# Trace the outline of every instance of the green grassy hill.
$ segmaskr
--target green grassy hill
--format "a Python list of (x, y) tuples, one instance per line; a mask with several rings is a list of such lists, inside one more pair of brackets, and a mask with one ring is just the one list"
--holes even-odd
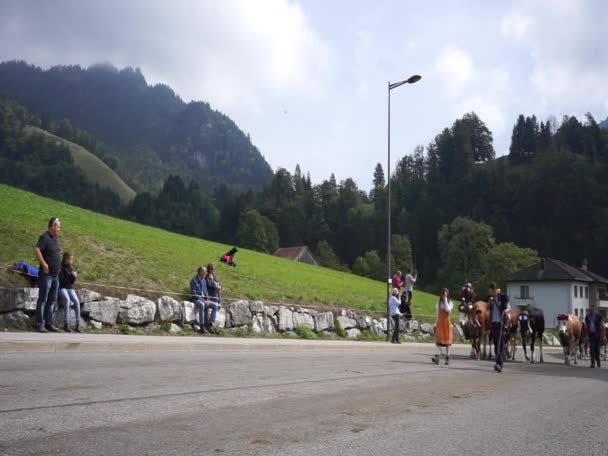
[[(0, 264), (5, 267), (22, 260), (34, 263), (33, 248), (38, 238), (45, 230), (49, 218), (56, 215), (62, 220), (61, 247), (75, 254), (75, 262), (80, 271), (79, 282), (158, 290), (162, 293), (186, 291), (198, 265), (213, 261), (218, 264), (218, 276), (224, 286), (224, 297), (255, 299), (272, 302), (356, 308), (371, 311), (384, 311), (386, 290), (382, 283), (350, 274), (290, 261), (240, 248), (236, 258), (239, 267), (234, 268), (218, 262), (217, 258), (232, 246), (201, 240), (113, 218), (52, 200), (0, 184), (0, 234), (4, 240), (0, 255)], [(416, 291), (413, 309), (418, 316), (432, 314), (436, 297)], [(0, 281), (8, 282), (10, 275), (4, 271), (0, 276)], [(124, 290), (119, 291), (108, 289), (107, 294), (126, 294)]]
[(102, 187), (106, 187), (118, 194), (123, 204), (127, 204), (134, 198), (136, 194), (134, 190), (126, 184), (118, 174), (97, 157), (81, 146), (52, 134), (45, 130), (32, 126), (26, 126), (25, 131), (29, 134), (42, 134), (54, 142), (65, 144), (69, 149), (76, 165), (83, 170), (88, 179)]

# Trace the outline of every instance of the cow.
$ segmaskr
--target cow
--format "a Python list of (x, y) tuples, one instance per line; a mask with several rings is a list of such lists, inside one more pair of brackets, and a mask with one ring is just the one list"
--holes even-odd
[[(488, 347), (491, 329), (490, 316), (490, 309), (486, 302), (482, 301), (476, 301), (473, 305), (472, 314), (471, 316), (478, 330), (477, 347), (477, 359), (492, 359), (491, 347), (488, 351)], [(483, 349), (481, 351), (481, 345), (483, 345)]]
[(578, 352), (581, 337), (582, 327), (582, 323), (579, 318), (573, 315), (563, 314), (557, 315), (559, 334), (559, 339), (564, 351), (565, 365), (570, 365), (570, 358), (573, 357), (575, 366), (577, 363), (577, 350)]
[(480, 343), (481, 325), (476, 318), (475, 307), (473, 303), (467, 302), (463, 299), (459, 308), (461, 316), (461, 324), (465, 338), (471, 341), (471, 348), (470, 359), (480, 359)]
[[(523, 350), (524, 351), (525, 359), (531, 363), (535, 363), (535, 342), (538, 338), (539, 341), (540, 359), (539, 358), (540, 363), (544, 363), (542, 350), (545, 325), (545, 319), (543, 310), (532, 305), (528, 305), (525, 310), (520, 313), (518, 317)], [(528, 357), (526, 346), (526, 341), (529, 336), (530, 340), (531, 358)]]
[(519, 312), (513, 309), (508, 309), (504, 317), (504, 327), (503, 332), (505, 340), (504, 345), (506, 353), (506, 359), (515, 360), (516, 344), (517, 333), (518, 327), (518, 322)]

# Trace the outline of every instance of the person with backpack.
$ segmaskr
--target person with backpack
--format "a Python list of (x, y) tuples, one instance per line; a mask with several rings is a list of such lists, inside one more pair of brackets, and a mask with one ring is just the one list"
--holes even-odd
[(80, 303), (77, 295), (73, 287), (77, 277), (78, 273), (73, 267), (74, 256), (69, 252), (64, 252), (59, 275), (59, 287), (58, 294), (64, 304), (64, 311), (65, 315), (64, 320), (64, 331), (71, 332), (70, 319), (70, 309), (71, 303), (74, 307), (75, 313), (76, 332), (82, 333), (80, 322)]

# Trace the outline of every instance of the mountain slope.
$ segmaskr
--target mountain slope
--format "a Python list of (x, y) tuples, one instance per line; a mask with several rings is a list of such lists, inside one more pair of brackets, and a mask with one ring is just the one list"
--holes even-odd
[(46, 70), (21, 62), (0, 62), (0, 96), (15, 100), (33, 112), (48, 113), (57, 118), (68, 118), (77, 127), (90, 132), (112, 148), (114, 152), (127, 166), (131, 187), (157, 191), (169, 174), (177, 174), (189, 180), (205, 181), (205, 187), (212, 187), (226, 182), (233, 190), (260, 189), (271, 179), (272, 170), (258, 150), (231, 119), (202, 102), (185, 103), (166, 85), (149, 86), (139, 69), (125, 68), (120, 71), (109, 65), (96, 65), (85, 69), (78, 66), (57, 66)]
[[(198, 265), (217, 260), (230, 246), (184, 236), (98, 214), (0, 184), (0, 232), (5, 240), (5, 248), (0, 249), (0, 265), (5, 266), (23, 260), (34, 263), (32, 248), (50, 216), (59, 216), (62, 221), (61, 247), (73, 252), (80, 272), (79, 281), (175, 292), (187, 292), (189, 281), (194, 274)], [(240, 297), (276, 302), (330, 305), (334, 304), (354, 308), (384, 311), (386, 290), (383, 283), (345, 273), (292, 261), (239, 248), (236, 258), (239, 267), (234, 268), (218, 263), (218, 275), (223, 283), (225, 299)], [(413, 310), (419, 314), (431, 314), (434, 307), (435, 297), (417, 291)], [(0, 274), (0, 284), (6, 278), (6, 274)]]
[(114, 171), (97, 157), (82, 147), (76, 144), (54, 135), (37, 127), (31, 126), (26, 126), (25, 130), (27, 134), (40, 134), (57, 144), (63, 144), (68, 147), (73, 158), (75, 165), (81, 169), (90, 181), (99, 184), (99, 186), (108, 188), (117, 194), (120, 198), (123, 204), (128, 204), (135, 196), (135, 191), (128, 186)]

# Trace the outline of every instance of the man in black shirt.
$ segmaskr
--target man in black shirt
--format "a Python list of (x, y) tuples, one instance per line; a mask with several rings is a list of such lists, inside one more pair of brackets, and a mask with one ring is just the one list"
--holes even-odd
[(38, 279), (39, 293), (36, 309), (36, 330), (45, 333), (49, 331), (56, 332), (59, 330), (52, 323), (53, 308), (57, 295), (59, 282), (58, 277), (61, 266), (61, 260), (60, 249), (57, 237), (61, 229), (61, 225), (60, 220), (56, 217), (49, 219), (48, 229), (45, 233), (41, 235), (34, 249), (34, 253), (40, 264), (39, 275)]

